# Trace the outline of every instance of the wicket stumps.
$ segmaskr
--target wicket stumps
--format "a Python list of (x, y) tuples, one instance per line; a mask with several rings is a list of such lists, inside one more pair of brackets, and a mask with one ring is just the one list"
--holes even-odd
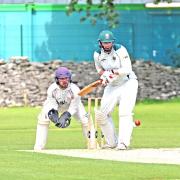
[[(100, 132), (99, 130), (95, 114), (96, 111), (95, 110), (99, 108), (99, 106), (101, 98), (88, 98), (88, 116), (89, 114), (88, 119), (88, 143), (87, 148), (90, 149), (94, 149), (101, 148), (104, 144), (104, 136), (101, 130)], [(94, 106), (94, 108), (92, 111), (92, 107)], [(94, 140), (95, 142), (92, 141)]]

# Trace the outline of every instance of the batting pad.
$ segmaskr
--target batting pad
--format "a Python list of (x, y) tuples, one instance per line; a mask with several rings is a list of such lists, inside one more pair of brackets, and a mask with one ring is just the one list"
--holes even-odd
[(119, 150), (111, 149), (106, 150), (104, 149), (95, 149), (91, 150), (85, 149), (70, 149), (50, 150), (43, 150), (39, 151), (29, 150), (21, 150), (19, 151), (31, 152), (49, 154), (67, 156), (71, 157), (86, 158), (90, 159), (109, 160), (126, 162), (147, 163), (168, 164), (173, 164), (180, 165), (180, 148), (162, 148), (158, 149), (146, 148), (148, 149), (143, 148), (144, 149)]

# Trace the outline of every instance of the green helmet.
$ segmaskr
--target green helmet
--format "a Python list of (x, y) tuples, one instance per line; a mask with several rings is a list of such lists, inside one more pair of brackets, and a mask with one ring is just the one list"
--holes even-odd
[(103, 30), (105, 31), (100, 32), (99, 36), (98, 41), (103, 42), (114, 42), (115, 40), (114, 36), (112, 32), (108, 30)]

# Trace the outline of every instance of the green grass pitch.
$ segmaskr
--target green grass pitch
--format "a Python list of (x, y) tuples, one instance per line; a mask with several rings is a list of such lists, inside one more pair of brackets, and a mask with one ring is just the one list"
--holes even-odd
[[(54, 180), (59, 179), (66, 180), (111, 180), (171, 180), (175, 180), (180, 179), (180, 166), (176, 165), (151, 164), (135, 163), (85, 159), (35, 153), (20, 152), (16, 150), (22, 150), (33, 149), (35, 137), (37, 118), (36, 118), (41, 108), (23, 107), (15, 107), (11, 108), (0, 108), (0, 180)], [(134, 129), (131, 148), (161, 148), (166, 147), (171, 148), (180, 147), (180, 98), (163, 102), (161, 101), (145, 101), (137, 103), (135, 109), (135, 119), (140, 119), (143, 124), (139, 127)], [(49, 149), (78, 149), (76, 148), (84, 149), (86, 144), (82, 136), (81, 128), (79, 123), (73, 120), (70, 127), (66, 129), (58, 129), (51, 124), (49, 131), (48, 142), (46, 148)], [(113, 115), (116, 126), (118, 125), (117, 116), (117, 110)]]

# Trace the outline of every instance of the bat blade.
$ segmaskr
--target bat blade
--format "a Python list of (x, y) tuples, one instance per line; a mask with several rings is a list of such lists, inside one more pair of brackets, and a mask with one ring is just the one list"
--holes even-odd
[(80, 91), (78, 94), (80, 96), (84, 96), (89, 93), (93, 91), (95, 88), (101, 84), (101, 80), (96, 80), (96, 81), (86, 86), (82, 89)]

